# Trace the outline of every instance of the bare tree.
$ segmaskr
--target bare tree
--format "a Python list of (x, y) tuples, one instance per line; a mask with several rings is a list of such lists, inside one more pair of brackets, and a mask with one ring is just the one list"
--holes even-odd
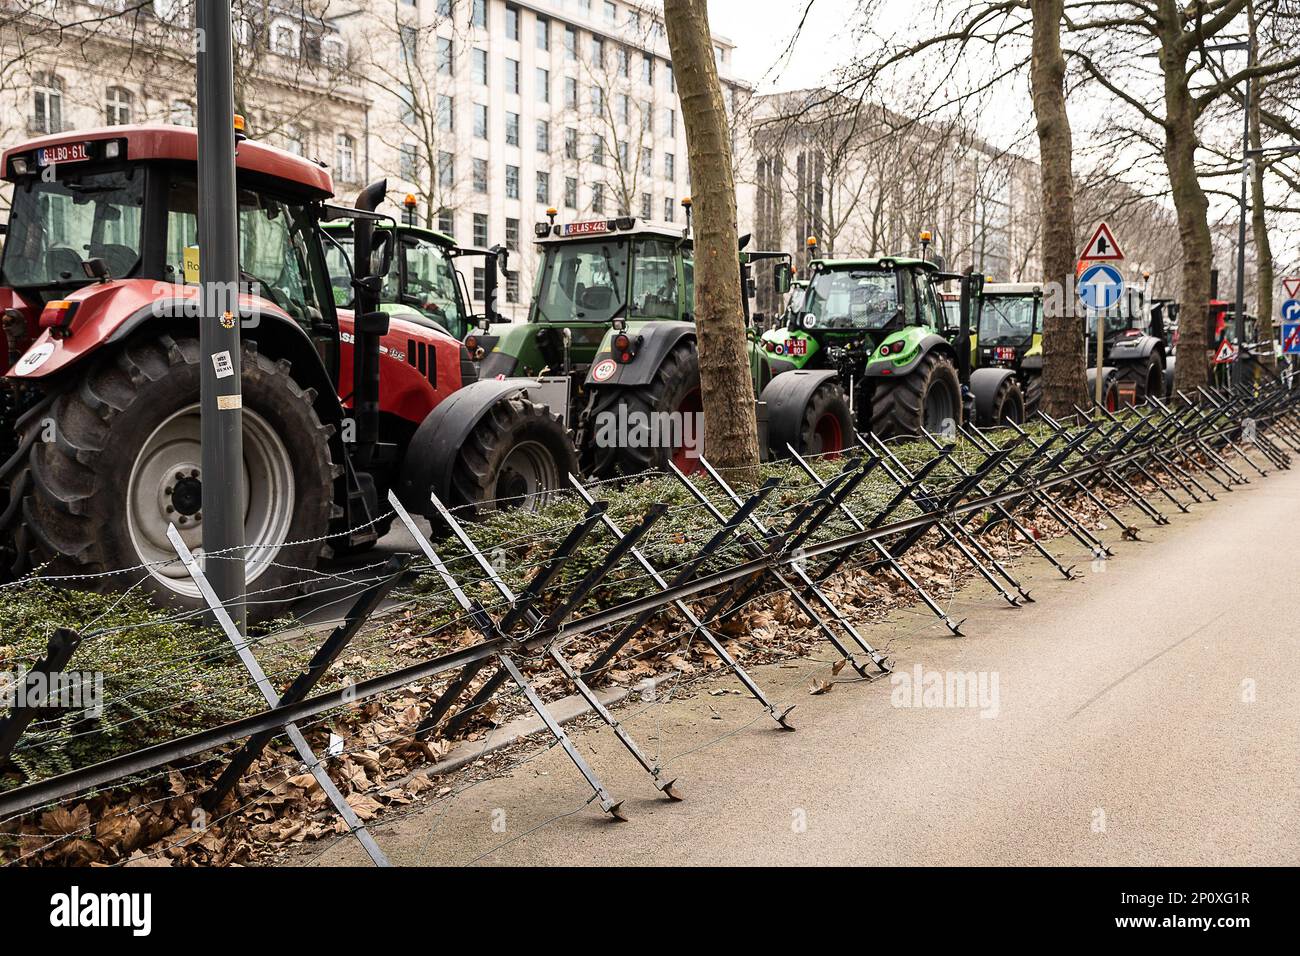
[(664, 0), (664, 15), (687, 136), (695, 219), (695, 301), (702, 397), (709, 455), (717, 466), (733, 470), (740, 481), (751, 481), (756, 477), (759, 461), (754, 391), (747, 355), (737, 245), (735, 182), (728, 119), (714, 55), (705, 0)]

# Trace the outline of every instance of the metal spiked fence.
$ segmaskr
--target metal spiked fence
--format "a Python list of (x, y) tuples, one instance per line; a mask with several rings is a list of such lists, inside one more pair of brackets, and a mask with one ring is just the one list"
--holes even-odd
[[(887, 650), (873, 646), (828, 585), (839, 576), (889, 574), (954, 637), (962, 626), (906, 565), (922, 541), (938, 541), (956, 566), (1013, 609), (1035, 600), (990, 542), (1000, 529), (1068, 581), (1078, 572), (1051, 550), (1036, 526), (1049, 521), (1096, 561), (1112, 553), (1081, 512), (1104, 515), (1127, 539), (1142, 533), (1117, 507), (1162, 526), (1171, 508), (1181, 512), (1289, 465), (1300, 444), (1296, 392), (1270, 382), (1259, 388), (1203, 389), (1119, 412), (1081, 410), (1068, 422), (1041, 415), (1030, 425), (981, 430), (969, 426), (903, 446), (860, 435), (858, 449), (836, 461), (811, 460), (790, 449), (789, 465), (754, 488), (737, 489), (705, 458), (692, 476), (672, 467), (671, 480), (655, 487), (667, 500), (639, 501), (626, 483), (584, 485), (577, 477), (559, 515), (518, 536), (490, 540), (435, 498), (437, 536), (430, 535), (390, 496), (391, 515), (412, 535), (415, 552), (315, 579), (318, 597), (345, 608), (304, 663), (302, 649), (311, 632), (281, 626), (244, 638), (213, 591), (199, 562), (173, 529), (171, 540), (223, 640), (195, 651), (173, 678), (175, 695), (145, 714), (128, 699), (87, 730), (55, 709), (25, 699), (0, 720), (0, 761), (40, 751), (53, 725), (92, 740), (185, 707), (194, 680), (184, 668), (219, 663), (242, 674), (229, 693), (261, 702), (225, 719), (0, 790), (0, 832), (66, 802), (125, 786), (145, 787), (180, 768), (184, 795), (208, 822), (236, 818), (248, 804), (242, 791), (279, 772), (299, 771), (312, 777), (345, 833), (357, 839), (377, 866), (389, 862), (350, 799), (329, 772), (354, 753), (330, 732), (324, 751), (308, 742), (349, 709), (399, 696), (415, 700), (416, 718), (385, 741), (389, 748), (458, 738), (501, 702), (522, 700), (572, 762), (603, 812), (624, 820), (623, 808), (569, 738), (546, 696), (568, 686), (643, 769), (657, 793), (672, 801), (683, 796), (675, 779), (604, 703), (597, 688), (627, 658), (700, 641), (779, 729), (792, 730), (791, 705), (775, 702), (729, 647), (725, 634), (757, 602), (782, 597), (807, 626), (861, 679), (872, 680), (892, 670)], [(92, 622), (53, 632), (46, 651), (22, 676), (24, 690), (46, 685), (87, 647), (113, 634)], [(346, 656), (382, 659), (394, 641), (385, 624), (403, 613), (415, 621), (420, 651), (401, 664), (341, 682), (337, 672)], [(81, 838), (75, 828), (30, 834), (14, 863), (33, 859), (53, 844)], [(270, 754), (281, 736), (294, 748), (288, 756)], [(149, 568), (124, 569), (124, 580)]]

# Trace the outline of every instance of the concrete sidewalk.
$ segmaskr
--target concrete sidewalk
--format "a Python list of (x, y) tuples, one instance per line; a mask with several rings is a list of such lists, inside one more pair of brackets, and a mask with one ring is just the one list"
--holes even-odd
[[(1065, 583), (1042, 561), (1025, 557), (1021, 569), (1039, 601), (1018, 611), (1002, 605), (975, 584), (957, 596), (953, 612), (968, 619), (965, 638), (953, 639), (916, 608), (867, 633), (897, 659), (895, 680), (836, 683), (831, 693), (809, 695), (813, 680), (830, 680), (829, 648), (815, 661), (758, 668), (754, 675), (775, 700), (796, 703), (794, 734), (780, 732), (746, 695), (709, 693), (738, 686), (726, 677), (695, 684), (690, 698), (624, 705), (618, 714), (645, 749), (659, 754), (687, 800), (665, 803), (606, 728), (578, 731), (579, 745), (632, 820), (618, 825), (585, 802), (590, 792), (558, 747), (544, 752), (502, 778), (483, 782), (451, 800), (371, 828), (394, 863), (410, 865), (485, 862), (517, 864), (1296, 864), (1300, 859), (1300, 615), (1296, 605), (1296, 566), (1300, 551), (1300, 468), (1261, 479), (1154, 530), (1144, 523), (1143, 543), (1122, 543), (1113, 528), (1102, 535), (1118, 552), (1098, 573), (1079, 555), (1083, 580)], [(975, 706), (905, 706), (926, 700), (903, 685), (919, 664), (923, 681), (969, 673), (985, 695)], [(356, 841), (342, 840), (319, 859), (322, 864), (364, 864)]]

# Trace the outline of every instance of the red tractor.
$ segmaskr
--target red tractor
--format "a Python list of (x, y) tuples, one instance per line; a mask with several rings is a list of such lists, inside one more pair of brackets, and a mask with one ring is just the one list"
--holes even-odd
[[(8, 351), (0, 390), (0, 549), (12, 575), (37, 567), (94, 586), (121, 586), (108, 572), (143, 565), (155, 596), (194, 608), (200, 598), (166, 538), (167, 525), (175, 523), (192, 549), (201, 546), (204, 488), (199, 445), (199, 317), (196, 132), (172, 126), (123, 126), (44, 137), (4, 151), (0, 173), (14, 188), (0, 275), (0, 303)], [(374, 212), (384, 195), (384, 183), (364, 189), (354, 209), (331, 204), (332, 178), (319, 164), (241, 137), (237, 149), (246, 509), (247, 579), (255, 612), (265, 615), (285, 607), (304, 573), (332, 550), (358, 550), (373, 544), (383, 530), (387, 491), (395, 488), (410, 508), (428, 514), (430, 491), (452, 506), (474, 511), (511, 504), (538, 505), (577, 467), (573, 445), (559, 422), (527, 397), (528, 381), (474, 381), (473, 363), (462, 345), (432, 323), (410, 321), (380, 311), (375, 292), (391, 261), (392, 245), (374, 225), (392, 221)], [(343, 219), (375, 240), (359, 246), (353, 273), (359, 301), (375, 303), (357, 316), (336, 309), (326, 265), (327, 222)]]

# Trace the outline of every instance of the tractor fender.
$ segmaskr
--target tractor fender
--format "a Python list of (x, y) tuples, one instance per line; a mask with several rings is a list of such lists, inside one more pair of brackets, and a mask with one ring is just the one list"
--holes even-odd
[(1165, 388), (1165, 396), (1172, 396), (1174, 393), (1174, 384), (1176, 355), (1171, 355), (1167, 357), (1164, 368)]
[(636, 325), (625, 330), (634, 343), (635, 355), (628, 364), (618, 363), (613, 356), (612, 341), (617, 332), (612, 329), (606, 332), (594, 357), (586, 379), (587, 386), (608, 387), (640, 387), (650, 384), (669, 352), (686, 338), (695, 339), (696, 331), (693, 323), (676, 321), (655, 321)]
[(485, 415), (500, 402), (526, 393), (533, 380), (515, 378), (480, 380), (456, 391), (432, 410), (417, 428), (408, 446), (400, 468), (395, 490), (399, 498), (408, 509), (427, 516), (433, 512), (428, 496), (431, 490), (443, 501), (449, 497), (452, 474), (461, 447)]
[(1023, 358), (1020, 364), (1021, 371), (1041, 372), (1043, 368), (1043, 356), (1041, 352), (1034, 355), (1029, 355)]
[(915, 356), (903, 366), (895, 365), (891, 359), (876, 359), (869, 362), (864, 372), (864, 377), (900, 377), (911, 373), (930, 352), (939, 347), (951, 357), (955, 354), (951, 343), (941, 335), (930, 333), (920, 340), (919, 347)]
[[(1091, 367), (1086, 370), (1089, 401), (1096, 395), (1096, 384), (1097, 368)], [(1112, 377), (1118, 375), (1118, 370), (1112, 366), (1106, 366), (1101, 369), (1103, 376), (1103, 384)]]
[(773, 458), (783, 458), (787, 456), (786, 445), (798, 448), (804, 412), (814, 392), (825, 382), (837, 379), (838, 373), (834, 370), (795, 370), (776, 375), (762, 391), (759, 400), (766, 405), (769, 438), (768, 443)]
[(1146, 335), (1136, 338), (1136, 345), (1122, 347), (1118, 345), (1112, 346), (1107, 359), (1113, 364), (1145, 359), (1155, 353), (1164, 361), (1165, 346), (1162, 340), (1153, 336)]
[(1015, 371), (1005, 368), (981, 368), (972, 371), (969, 384), (975, 403), (976, 422), (981, 424), (993, 421), (993, 401), (1004, 380), (1015, 377)]

